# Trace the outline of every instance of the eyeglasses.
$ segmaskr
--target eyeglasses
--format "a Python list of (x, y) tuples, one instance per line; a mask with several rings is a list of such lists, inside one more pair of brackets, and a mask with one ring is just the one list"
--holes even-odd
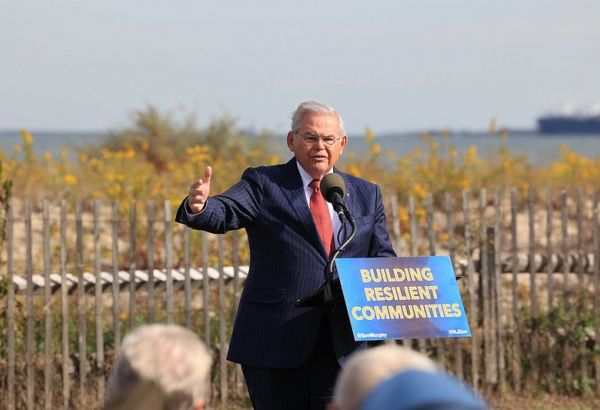
[[(324, 144), (328, 146), (332, 146), (338, 141), (342, 138), (340, 137), (329, 136), (321, 137), (308, 133), (300, 135), (306, 145), (313, 145), (317, 144), (319, 140), (322, 140)], [(295, 134), (298, 135), (300, 134)]]

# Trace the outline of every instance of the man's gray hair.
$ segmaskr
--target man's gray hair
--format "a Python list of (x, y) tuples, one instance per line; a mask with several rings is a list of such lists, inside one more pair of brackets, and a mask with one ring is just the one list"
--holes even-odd
[(395, 345), (385, 345), (358, 352), (352, 355), (338, 376), (334, 389), (334, 395), (333, 402), (339, 410), (357, 410), (372, 389), (380, 383), (401, 371), (410, 370), (419, 370), (433, 372), (437, 371), (437, 365), (426, 356), (411, 349)]
[(192, 409), (205, 395), (212, 359), (204, 343), (192, 331), (176, 325), (153, 324), (142, 326), (134, 330), (125, 337), (120, 348), (114, 367), (109, 387), (109, 398), (127, 393), (143, 382), (150, 381), (155, 383), (162, 389), (166, 399), (166, 404), (164, 408), (182, 410)]
[(344, 122), (341, 116), (331, 105), (315, 100), (308, 100), (300, 103), (292, 115), (291, 130), (293, 132), (298, 132), (303, 116), (308, 113), (333, 114), (337, 116), (338, 120), (340, 137), (345, 135), (345, 131)]

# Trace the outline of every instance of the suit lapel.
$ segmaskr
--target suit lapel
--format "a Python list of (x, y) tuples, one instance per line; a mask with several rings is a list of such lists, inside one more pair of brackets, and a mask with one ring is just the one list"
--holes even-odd
[(285, 164), (284, 178), (280, 186), (291, 207), (294, 211), (300, 223), (304, 228), (308, 236), (309, 240), (322, 255), (326, 260), (327, 257), (315, 225), (306, 200), (304, 188), (296, 163), (295, 157)]

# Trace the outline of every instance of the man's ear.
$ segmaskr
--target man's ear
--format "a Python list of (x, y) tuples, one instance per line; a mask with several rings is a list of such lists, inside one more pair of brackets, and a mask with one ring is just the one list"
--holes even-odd
[(342, 149), (342, 150), (346, 147), (347, 143), (347, 136), (345, 135), (343, 135), (340, 142)]
[(338, 410), (338, 407), (333, 403), (328, 403), (327, 408), (326, 406), (326, 410)]
[(294, 152), (294, 146), (293, 142), (294, 134), (292, 131), (289, 131), (287, 137), (287, 144), (290, 151)]

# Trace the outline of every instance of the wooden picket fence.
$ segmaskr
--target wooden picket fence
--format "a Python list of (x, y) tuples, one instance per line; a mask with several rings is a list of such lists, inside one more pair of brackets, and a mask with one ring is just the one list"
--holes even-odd
[[(248, 267), (247, 237), (242, 232), (214, 235), (189, 229), (173, 222), (172, 204), (165, 200), (160, 208), (150, 201), (140, 210), (137, 204), (76, 203), (73, 210), (66, 202), (34, 204), (28, 202), (12, 204), (6, 217), (5, 265), (1, 274), (0, 347), (0, 408), (84, 408), (98, 406), (103, 400), (112, 362), (124, 333), (142, 323), (160, 322), (178, 323), (197, 332), (213, 351), (215, 360), (210, 397), (213, 406), (225, 408), (248, 403), (239, 367), (225, 361), (231, 327)], [(428, 196), (421, 202), (412, 197), (404, 204), (391, 195), (387, 208), (390, 234), (398, 255), (449, 255), (453, 261), (472, 332), (472, 338), (402, 341), (435, 358), (442, 366), (484, 393), (533, 390), (573, 394), (600, 391), (600, 250), (597, 193), (586, 194), (580, 189), (559, 192), (530, 190), (528, 197), (519, 199), (515, 190), (495, 190), (490, 197), (484, 189), (476, 197), (464, 192), (459, 195)]]

